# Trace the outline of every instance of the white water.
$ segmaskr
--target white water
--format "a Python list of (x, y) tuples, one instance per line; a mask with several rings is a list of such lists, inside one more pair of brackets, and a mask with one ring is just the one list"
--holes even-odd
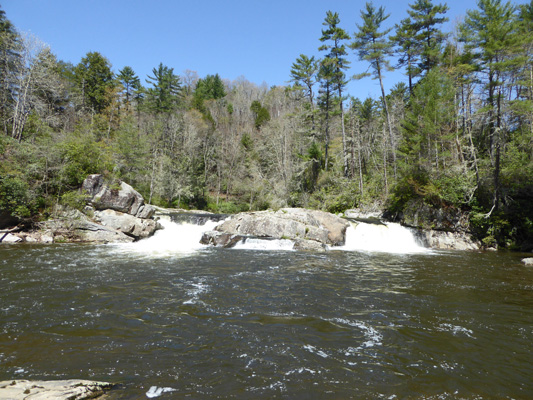
[[(116, 249), (121, 253), (154, 257), (163, 257), (192, 254), (205, 247), (200, 242), (203, 233), (213, 229), (219, 222), (209, 221), (203, 225), (196, 225), (187, 223), (179, 224), (166, 219), (160, 219), (160, 223), (164, 229), (158, 231), (150, 238), (132, 243), (115, 245)], [(344, 246), (330, 248), (334, 250), (380, 252), (400, 253), (404, 254), (430, 252), (427, 248), (420, 246), (410, 230), (396, 223), (373, 224), (359, 223), (348, 227), (346, 234), (346, 241)], [(276, 239), (268, 240), (257, 238), (247, 238), (236, 244), (233, 249), (246, 250), (259, 250), (284, 251), (293, 250), (294, 242), (286, 239)]]
[(185, 224), (178, 224), (173, 222), (168, 219), (160, 219), (159, 222), (164, 228), (157, 231), (152, 237), (132, 243), (117, 245), (118, 249), (125, 252), (153, 256), (168, 256), (193, 253), (204, 247), (200, 242), (203, 233), (212, 229), (219, 223), (214, 221), (208, 221), (203, 225)]
[(387, 223), (381, 224), (376, 224), (358, 223), (355, 227), (353, 224), (347, 228), (345, 245), (339, 248), (340, 250), (353, 251), (385, 252), (406, 254), (409, 253), (420, 253), (429, 252), (428, 249), (418, 244), (412, 232), (407, 228), (395, 223)]

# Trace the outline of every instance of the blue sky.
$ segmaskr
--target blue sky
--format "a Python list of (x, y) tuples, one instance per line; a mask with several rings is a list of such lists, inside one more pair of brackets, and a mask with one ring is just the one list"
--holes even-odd
[[(161, 62), (180, 74), (187, 69), (197, 71), (200, 77), (217, 73), (223, 78), (233, 80), (241, 76), (257, 84), (285, 85), (289, 79), (291, 65), (301, 53), (308, 55), (318, 55), (322, 25), (328, 10), (339, 12), (341, 26), (352, 35), (356, 30), (356, 23), (361, 23), (360, 11), (365, 5), (365, 0), (271, 0), (267, 1), (245, 0), (151, 0), (0, 0), (1, 8), (20, 31), (32, 33), (49, 45), (58, 58), (77, 64), (88, 51), (97, 51), (109, 59), (115, 72), (127, 65), (131, 66), (144, 83), (147, 75)], [(408, 4), (415, 0), (398, 0), (394, 1), (373, 1), (376, 6), (383, 5), (390, 16), (386, 25), (391, 26), (407, 16)], [(369, 78), (350, 83), (348, 91), (351, 95), (362, 98), (379, 96), (379, 83)], [(476, 8), (476, 0), (447, 1), (450, 9), (447, 14), (450, 22), (445, 25), (445, 30), (450, 31), (457, 20), (465, 16), (466, 10)], [(355, 54), (350, 51), (351, 66), (348, 75), (364, 72), (368, 64), (359, 62)], [(405, 78), (401, 71), (388, 73), (385, 83), (387, 89)], [(515, 4), (527, 2), (520, 0)]]

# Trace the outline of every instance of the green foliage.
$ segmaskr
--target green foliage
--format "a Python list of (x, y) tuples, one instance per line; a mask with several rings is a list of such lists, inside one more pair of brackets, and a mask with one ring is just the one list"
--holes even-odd
[(335, 213), (344, 212), (345, 210), (357, 207), (359, 200), (359, 193), (357, 183), (345, 178), (337, 176), (331, 172), (322, 172), (317, 182), (315, 191), (311, 196), (309, 200), (309, 207), (316, 209), (320, 209), (328, 212)]
[(135, 92), (141, 89), (140, 79), (135, 73), (131, 67), (126, 66), (121, 70), (119, 72), (117, 78), (123, 87), (124, 102), (128, 107), (131, 100), (134, 96)]
[(397, 181), (391, 192), (390, 196), (387, 202), (387, 209), (394, 214), (400, 213), (408, 202), (413, 199), (421, 199), (427, 204), (435, 208), (447, 207), (452, 206), (460, 209), (468, 206), (471, 199), (470, 196), (473, 185), (472, 179), (460, 172), (447, 171), (436, 175), (431, 174), (428, 170), (420, 167), (414, 167), (403, 173), (401, 178)]
[(96, 113), (100, 113), (110, 104), (111, 100), (109, 94), (109, 90), (114, 84), (114, 78), (109, 61), (98, 52), (89, 52), (75, 68), (75, 74), (74, 78), (87, 106), (91, 107)]
[(102, 173), (113, 170), (112, 163), (108, 154), (108, 149), (104, 142), (94, 142), (93, 138), (87, 135), (81, 136), (72, 135), (58, 145), (59, 146), (62, 162), (62, 167), (60, 173), (60, 178), (63, 184), (71, 188), (79, 187), (85, 178), (90, 174)]
[(260, 102), (256, 100), (254, 100), (251, 105), (250, 109), (255, 115), (255, 120), (254, 124), (257, 130), (258, 128), (258, 131), (261, 127), (263, 125), (271, 119), (270, 114), (266, 108), (262, 106)]
[(61, 195), (60, 204), (67, 206), (71, 208), (76, 209), (82, 211), (86, 203), (86, 196), (78, 190), (72, 190), (74, 191), (69, 191)]
[(203, 100), (214, 100), (222, 98), (226, 96), (225, 88), (221, 78), (218, 74), (213, 75), (207, 75), (204, 79), (199, 79), (196, 85), (195, 94), (194, 92), (195, 97), (201, 98)]
[(152, 70), (153, 76), (148, 76), (146, 82), (153, 86), (148, 89), (146, 95), (146, 102), (149, 109), (157, 113), (168, 113), (176, 110), (181, 101), (182, 93), (180, 78), (174, 74), (174, 69), (166, 66), (160, 63), (158, 67)]
[(6, 212), (13, 217), (22, 218), (30, 217), (35, 206), (30, 200), (29, 188), (27, 182), (16, 176), (6, 175), (8, 176), (0, 176), (0, 211)]
[(238, 203), (231, 201), (219, 201), (217, 205), (217, 203), (212, 201), (207, 203), (207, 210), (211, 212), (222, 214), (234, 214), (242, 212), (249, 211), (249, 205), (242, 202)]

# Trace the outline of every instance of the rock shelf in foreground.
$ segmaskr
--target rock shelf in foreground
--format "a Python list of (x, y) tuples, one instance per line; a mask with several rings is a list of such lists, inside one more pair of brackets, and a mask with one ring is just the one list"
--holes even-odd
[(98, 398), (111, 389), (113, 385), (109, 383), (84, 380), (41, 381), (15, 380), (13, 381), (4, 381), (0, 382), (0, 400), (78, 400)]

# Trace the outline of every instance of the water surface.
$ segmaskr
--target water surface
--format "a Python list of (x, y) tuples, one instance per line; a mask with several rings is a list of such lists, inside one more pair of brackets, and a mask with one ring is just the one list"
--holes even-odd
[[(155, 395), (165, 398), (313, 399), (422, 398), (426, 399), (533, 398), (533, 268), (520, 264), (520, 255), (507, 253), (445, 252), (406, 254), (336, 251), (321, 253), (206, 248), (186, 253), (165, 253), (137, 252), (125, 246), (59, 245), (4, 245), (0, 247), (0, 380), (84, 378), (122, 383), (111, 398), (134, 399)], [(153, 387), (168, 389), (158, 393)]]

